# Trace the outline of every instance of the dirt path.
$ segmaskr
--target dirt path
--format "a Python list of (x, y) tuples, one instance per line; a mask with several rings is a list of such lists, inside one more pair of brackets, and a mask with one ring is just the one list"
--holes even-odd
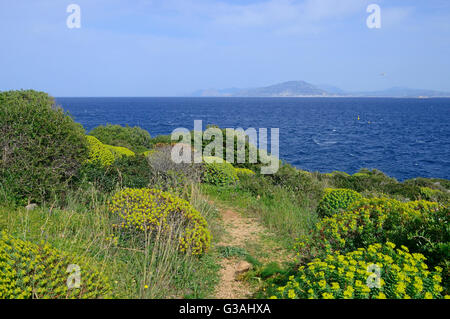
[[(230, 209), (223, 209), (221, 212), (226, 234), (220, 243), (216, 244), (219, 246), (240, 247), (245, 247), (247, 241), (258, 241), (260, 233), (264, 232), (264, 229), (256, 220), (244, 217), (240, 214)], [(251, 293), (251, 289), (247, 283), (242, 281), (238, 281), (236, 277), (238, 268), (242, 267), (244, 262), (240, 261), (236, 258), (224, 258), (221, 262), (221, 271), (220, 269), (221, 280), (216, 289), (215, 297), (221, 299), (237, 299), (248, 298)]]

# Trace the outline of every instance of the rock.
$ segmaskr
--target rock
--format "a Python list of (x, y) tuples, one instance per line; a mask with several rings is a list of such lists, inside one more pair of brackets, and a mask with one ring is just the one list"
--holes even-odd
[(236, 276), (244, 273), (248, 271), (252, 268), (252, 265), (249, 263), (245, 261), (241, 261), (236, 265), (235, 274)]
[(28, 211), (33, 210), (37, 207), (37, 204), (33, 203), (28, 205), (24, 208)]

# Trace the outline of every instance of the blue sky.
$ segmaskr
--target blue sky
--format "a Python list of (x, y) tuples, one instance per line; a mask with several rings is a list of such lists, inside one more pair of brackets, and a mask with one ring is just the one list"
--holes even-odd
[[(46, 91), (55, 96), (165, 96), (182, 95), (200, 89), (237, 87), (242, 88), (263, 86), (290, 80), (303, 80), (316, 84), (330, 84), (349, 90), (374, 90), (397, 86), (450, 91), (450, 0), (368, 0), (298, 0), (247, 1), (185, 0), (0, 0), (0, 37), (2, 41), (0, 53), (0, 90), (30, 88)], [(366, 27), (367, 5), (375, 3), (381, 7), (381, 29), (370, 29)], [(66, 7), (73, 2), (81, 7), (81, 29), (68, 29)]]

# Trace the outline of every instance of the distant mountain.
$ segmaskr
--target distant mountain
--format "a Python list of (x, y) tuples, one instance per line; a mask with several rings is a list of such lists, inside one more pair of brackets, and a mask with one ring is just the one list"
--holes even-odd
[(282, 83), (273, 85), (265, 87), (250, 89), (242, 90), (234, 94), (234, 96), (241, 97), (291, 97), (314, 96), (326, 96), (330, 94), (309, 83), (302, 81), (289, 81)]
[(324, 84), (318, 85), (314, 85), (304, 81), (290, 81), (264, 87), (247, 89), (229, 88), (231, 89), (211, 89), (195, 91), (191, 96), (208, 97), (381, 97), (414, 98), (441, 97), (450, 97), (450, 93), (431, 90), (415, 89), (396, 87), (384, 90), (363, 92), (347, 92), (337, 87)]

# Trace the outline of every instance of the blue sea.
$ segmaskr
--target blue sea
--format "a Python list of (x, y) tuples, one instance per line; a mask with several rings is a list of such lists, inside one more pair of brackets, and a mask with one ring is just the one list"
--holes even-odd
[(361, 168), (376, 168), (400, 180), (418, 177), (433, 177), (450, 179), (450, 99), (344, 98), (127, 98), (57, 98), (57, 102), (88, 130), (107, 123), (133, 126), (137, 125), (149, 131), (151, 135), (169, 134), (175, 129), (181, 127), (193, 129), (194, 120), (203, 120), (204, 127), (208, 124), (215, 124), (222, 128), (280, 128), (280, 158), (299, 168), (311, 171), (329, 172), (337, 170), (353, 174)]

